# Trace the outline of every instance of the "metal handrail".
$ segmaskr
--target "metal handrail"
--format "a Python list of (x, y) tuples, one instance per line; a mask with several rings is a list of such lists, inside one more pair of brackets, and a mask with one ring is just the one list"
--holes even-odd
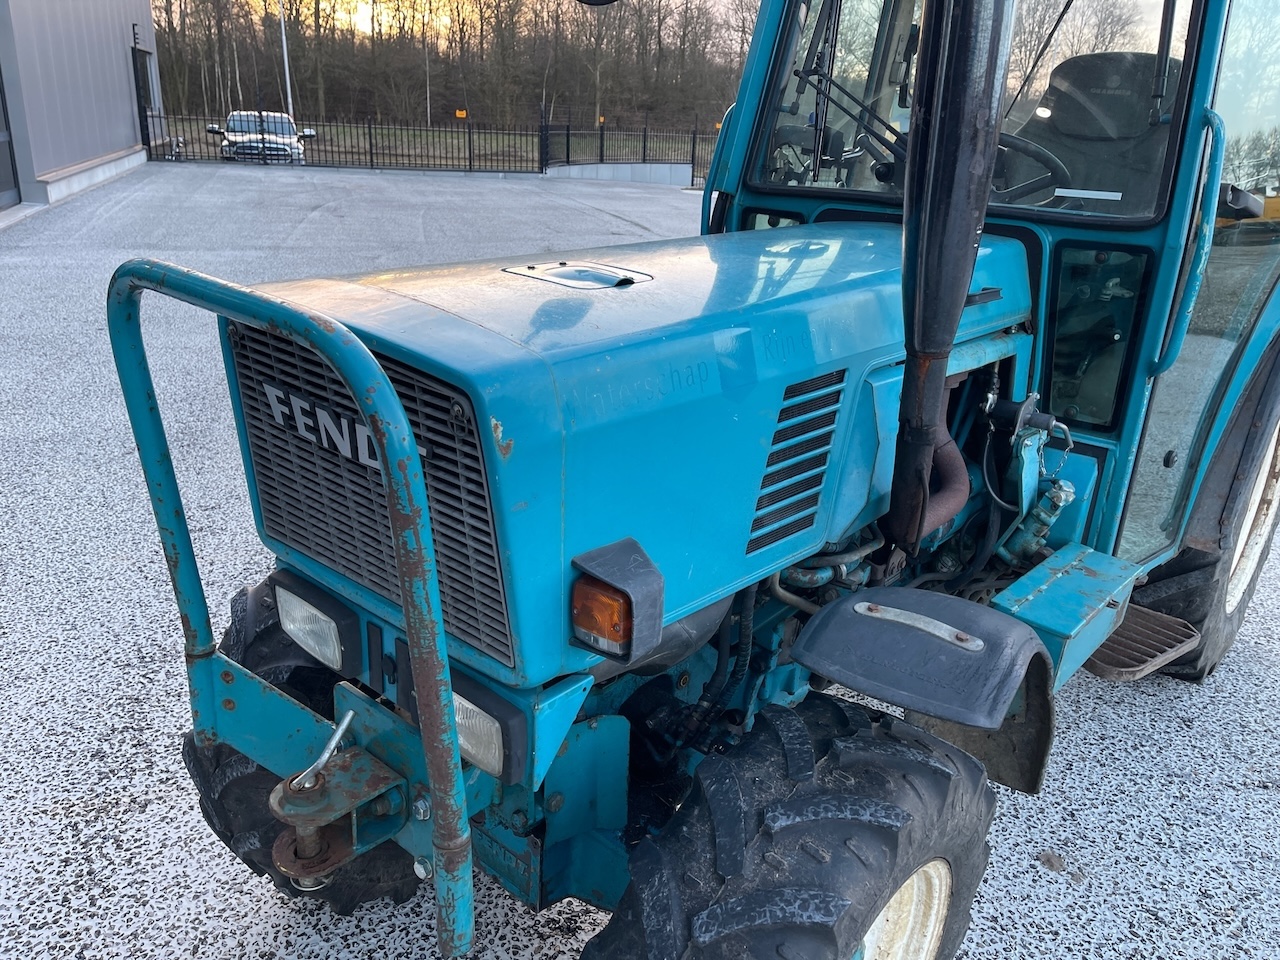
[(472, 851), (443, 625), (423, 468), (405, 411), (388, 377), (366, 346), (341, 322), (287, 302), (177, 266), (146, 258), (122, 263), (110, 281), (107, 309), (108, 328), (116, 366), (181, 618), (196, 737), (206, 741), (215, 735), (213, 655), (215, 646), (206, 596), (202, 585), (141, 334), (140, 303), (142, 291), (151, 290), (250, 326), (272, 330), (314, 350), (332, 366), (366, 419), (382, 462), (404, 607), (405, 624), (433, 811), (433, 853), (439, 950), (448, 957), (458, 956), (470, 949), (474, 927)]
[(1223, 118), (1214, 110), (1206, 108), (1203, 115), (1203, 122), (1210, 139), (1210, 151), (1202, 200), (1201, 219), (1195, 234), (1195, 244), (1185, 284), (1172, 315), (1173, 320), (1166, 344), (1146, 375), (1152, 379), (1161, 376), (1171, 368), (1179, 356), (1189, 329), (1193, 310), (1200, 291), (1212, 246), (1218, 187), (1223, 173), (1227, 135)]

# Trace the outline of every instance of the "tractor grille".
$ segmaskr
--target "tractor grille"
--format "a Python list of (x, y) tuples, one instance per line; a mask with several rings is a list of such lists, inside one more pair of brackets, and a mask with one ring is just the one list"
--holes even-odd
[[(330, 366), (314, 351), (278, 334), (236, 325), (231, 340), (241, 405), (265, 533), (398, 604), (402, 602), (385, 488), (364, 423), (354, 401)], [(514, 666), (513, 647), (484, 464), (471, 403), (464, 392), (388, 357), (377, 356), (403, 403), (423, 457), (444, 625), (447, 633), (509, 666)]]
[(842, 395), (845, 370), (838, 370), (787, 387), (767, 461), (746, 552), (750, 554), (812, 527), (815, 521)]

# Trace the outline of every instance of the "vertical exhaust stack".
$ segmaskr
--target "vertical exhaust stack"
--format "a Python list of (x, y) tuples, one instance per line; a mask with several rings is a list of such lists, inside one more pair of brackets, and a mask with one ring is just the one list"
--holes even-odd
[[(989, 195), (998, 145), (1000, 106), (1008, 62), (1013, 0), (925, 0), (920, 35), (917, 88), (911, 110), (904, 198), (903, 300), (906, 355), (890, 509), (884, 521), (888, 541), (914, 556), (923, 537), (951, 518), (929, 508), (935, 450), (949, 443), (944, 410), (946, 367), (971, 281)], [(939, 506), (968, 497), (967, 477), (961, 499), (953, 490), (938, 491)]]

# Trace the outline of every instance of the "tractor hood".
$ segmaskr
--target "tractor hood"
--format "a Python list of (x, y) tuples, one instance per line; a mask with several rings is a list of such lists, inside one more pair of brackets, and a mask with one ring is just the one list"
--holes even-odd
[[(467, 392), (480, 430), (514, 635), (568, 634), (566, 594), (575, 555), (630, 537), (638, 541), (665, 577), (664, 620), (670, 622), (819, 549), (887, 508), (904, 352), (901, 285), (902, 229), (894, 224), (834, 223), (622, 246), (568, 254), (394, 271), (356, 279), (289, 282), (262, 289), (348, 324), (376, 352), (422, 370)], [(1000, 288), (966, 310), (956, 342), (994, 335), (1029, 318), (1030, 300), (1026, 251), (1012, 239), (986, 238), (978, 256), (973, 289)], [(564, 646), (555, 663), (518, 652), (515, 672), (491, 671), (516, 684), (539, 682), (584, 665), (587, 654)]]
[[(619, 246), (562, 254), (426, 267), (349, 279), (288, 282), (262, 286), (262, 291), (326, 313), (360, 330), (390, 338), (414, 356), (438, 356), (441, 333), (460, 334), (467, 327), (477, 342), (499, 339), (554, 368), (574, 364), (574, 377), (560, 384), (581, 391), (576, 363), (593, 360), (607, 382), (627, 387), (650, 378), (655, 353), (670, 353), (662, 344), (691, 338), (713, 349), (696, 357), (739, 385), (757, 359), (802, 373), (838, 356), (837, 340), (864, 350), (880, 345), (901, 356), (901, 227), (891, 224), (852, 223), (815, 225)], [(982, 244), (972, 289), (999, 289), (996, 301), (967, 311), (957, 344), (1001, 323), (1020, 322), (1029, 314), (1026, 254), (1017, 242), (989, 237)], [(893, 335), (879, 336), (883, 326), (897, 326)], [(636, 344), (644, 344), (643, 356), (630, 353)]]

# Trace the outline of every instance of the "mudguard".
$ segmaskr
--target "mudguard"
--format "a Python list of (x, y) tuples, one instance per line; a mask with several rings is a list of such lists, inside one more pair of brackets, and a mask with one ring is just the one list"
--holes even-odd
[(1051, 693), (1052, 662), (1044, 645), (1032, 628), (1005, 613), (954, 596), (909, 588), (883, 587), (865, 589), (825, 606), (808, 621), (791, 650), (792, 658), (818, 675), (872, 697), (907, 709), (909, 718), (984, 760), (992, 779), (1025, 792), (1038, 791), (1052, 740), (1053, 708)]
[(985, 606), (945, 594), (908, 588), (884, 587), (862, 590), (822, 608), (802, 630), (792, 650), (792, 658), (819, 675), (870, 696), (936, 718), (985, 729), (999, 729), (1033, 658), (1039, 656), (1049, 663), (1048, 651), (1032, 629), (1017, 619)]

